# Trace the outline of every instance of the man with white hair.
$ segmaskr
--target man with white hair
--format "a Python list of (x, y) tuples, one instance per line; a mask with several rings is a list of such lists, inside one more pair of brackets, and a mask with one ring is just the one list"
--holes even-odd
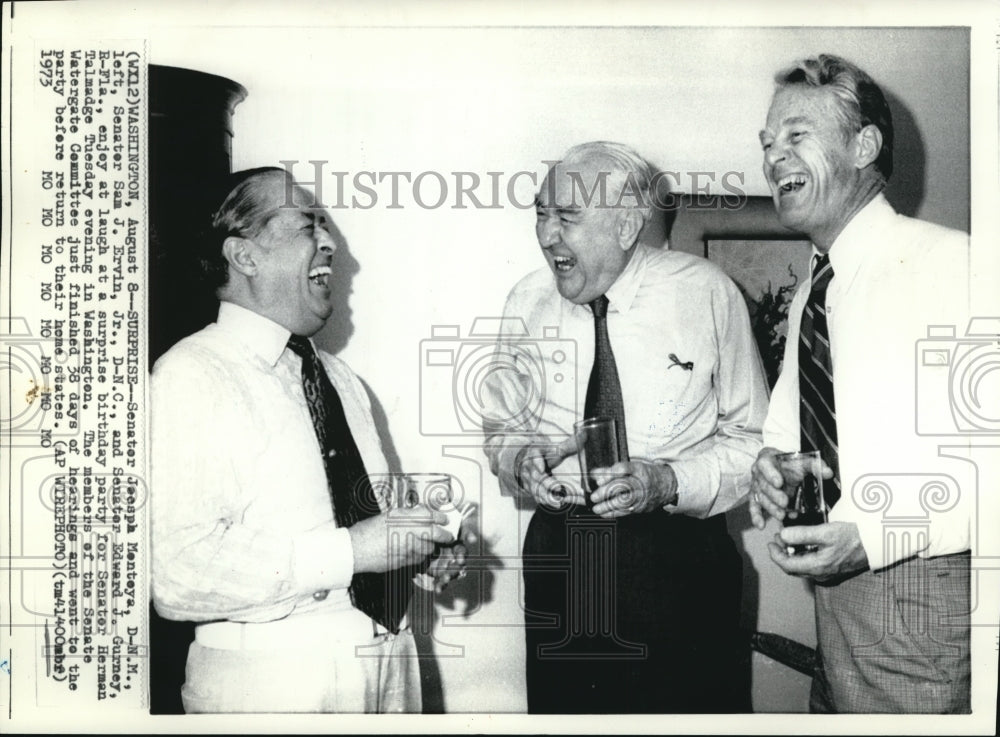
[[(758, 450), (768, 393), (743, 298), (731, 279), (704, 258), (639, 243), (651, 211), (653, 171), (648, 162), (623, 144), (595, 142), (572, 147), (549, 171), (536, 198), (536, 235), (548, 267), (527, 276), (512, 289), (503, 315), (515, 323), (522, 319), (532, 337), (553, 335), (576, 344), (579, 366), (565, 366), (560, 351), (542, 351), (540, 371), (531, 371), (530, 356), (490, 375), (486, 416), (487, 454), (504, 493), (529, 497), (537, 503), (524, 543), (528, 710), (534, 713), (732, 712), (749, 710), (749, 694), (738, 628), (741, 592), (741, 560), (728, 533), (723, 513), (740, 502), (749, 489), (749, 467)], [(597, 473), (599, 485), (588, 494), (579, 490), (573, 424), (596, 414), (616, 419), (620, 462)], [(573, 374), (582, 380), (548, 383), (536, 405), (535, 377)], [(517, 341), (501, 338), (497, 356), (517, 354)]]

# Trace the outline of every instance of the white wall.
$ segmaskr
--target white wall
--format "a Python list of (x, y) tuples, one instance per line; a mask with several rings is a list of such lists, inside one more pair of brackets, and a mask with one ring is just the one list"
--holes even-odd
[[(967, 36), (955, 30), (650, 28), (440, 29), (332, 28), (333, 16), (288, 16), (289, 28), (178, 27), (150, 29), (149, 61), (213, 72), (241, 82), (251, 93), (235, 114), (235, 168), (275, 164), (281, 159), (326, 160), (326, 171), (420, 171), (544, 172), (543, 160), (553, 158), (574, 142), (603, 138), (628, 142), (665, 170), (715, 172), (714, 193), (723, 172), (742, 172), (747, 193), (765, 194), (757, 134), (764, 121), (774, 72), (799, 56), (830, 50), (858, 62), (893, 96), (907, 140), (901, 141), (894, 196), (909, 213), (965, 229), (969, 218)], [(468, 461), (444, 458), (446, 443), (474, 445), (475, 437), (433, 438), (420, 434), (420, 343), (440, 324), (461, 325), (463, 337), (475, 316), (500, 314), (507, 289), (523, 274), (542, 265), (533, 236), (533, 212), (509, 206), (494, 210), (420, 209), (404, 184), (400, 209), (387, 209), (388, 182), (375, 209), (332, 212), (359, 266), (350, 301), (355, 332), (341, 353), (371, 387), (386, 414), (395, 449), (405, 470), (450, 470), (482, 506), (484, 531), (498, 567), (488, 579), (488, 598), (462, 617), (463, 602), (438, 606), (435, 633), (444, 707), (451, 711), (518, 711), (523, 709), (523, 651), (517, 558), (527, 514), (499, 495), (480, 452), (467, 448)], [(805, 585), (776, 573), (763, 548), (770, 531), (743, 538), (759, 584), (760, 627), (809, 641), (814, 637)], [(807, 680), (758, 660), (757, 706), (790, 710), (803, 709)], [(426, 391), (435, 424), (449, 422), (451, 409), (448, 383), (439, 382)], [(331, 175), (322, 182), (328, 203), (336, 180)], [(533, 188), (524, 181), (518, 199), (529, 202)], [(310, 180), (312, 169), (305, 163), (296, 173)], [(424, 197), (432, 198), (436, 190), (427, 182)]]

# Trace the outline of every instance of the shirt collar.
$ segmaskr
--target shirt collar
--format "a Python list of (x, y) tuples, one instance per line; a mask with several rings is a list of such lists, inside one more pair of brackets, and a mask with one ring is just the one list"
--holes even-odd
[(219, 309), (217, 324), (224, 329), (238, 338), (270, 365), (274, 367), (284, 350), (291, 334), (288, 329), (253, 311), (227, 301), (221, 301)]
[(870, 255), (873, 241), (878, 239), (878, 233), (882, 230), (896, 217), (896, 213), (883, 194), (879, 193), (852, 218), (837, 237), (829, 251), (830, 260), (835, 276), (841, 277), (841, 284), (853, 278), (864, 259)]
[(625, 268), (606, 293), (609, 301), (609, 310), (623, 313), (628, 312), (634, 300), (643, 278), (648, 259), (648, 246), (640, 243), (635, 248), (630, 259)]

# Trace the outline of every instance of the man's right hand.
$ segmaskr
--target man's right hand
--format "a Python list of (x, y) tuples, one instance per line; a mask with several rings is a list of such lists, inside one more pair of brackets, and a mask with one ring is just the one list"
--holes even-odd
[(764, 512), (779, 520), (784, 519), (789, 497), (781, 490), (783, 478), (773, 457), (783, 452), (774, 448), (766, 447), (760, 451), (752, 469), (751, 491), (749, 509), (753, 524), (758, 529), (763, 529), (766, 523)]
[(454, 542), (454, 536), (442, 526), (448, 522), (445, 514), (422, 505), (406, 509), (397, 509), (360, 521), (348, 528), (354, 553), (354, 572), (383, 572), (419, 563), (434, 552), (436, 543), (448, 544)]
[(571, 437), (559, 445), (527, 445), (518, 453), (516, 461), (516, 473), (520, 488), (531, 495), (538, 504), (557, 509), (569, 504), (586, 504), (581, 488), (567, 479), (554, 477), (551, 472), (567, 458), (577, 452), (576, 438)]

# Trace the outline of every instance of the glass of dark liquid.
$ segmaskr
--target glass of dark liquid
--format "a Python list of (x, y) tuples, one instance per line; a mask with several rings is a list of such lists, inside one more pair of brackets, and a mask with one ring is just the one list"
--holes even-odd
[[(819, 525), (827, 522), (827, 511), (824, 499), (822, 470), (824, 466), (819, 450), (801, 452), (787, 453), (775, 456), (776, 464), (783, 477), (783, 490), (788, 497), (784, 526), (792, 526)], [(817, 545), (794, 545), (787, 548), (788, 554), (797, 555), (809, 552), (817, 552)]]
[(600, 468), (607, 468), (625, 459), (620, 458), (616, 422), (613, 418), (599, 417), (591, 417), (575, 423), (574, 429), (578, 447), (578, 455), (587, 509), (594, 507), (590, 495), (599, 485), (593, 476), (593, 471)]

